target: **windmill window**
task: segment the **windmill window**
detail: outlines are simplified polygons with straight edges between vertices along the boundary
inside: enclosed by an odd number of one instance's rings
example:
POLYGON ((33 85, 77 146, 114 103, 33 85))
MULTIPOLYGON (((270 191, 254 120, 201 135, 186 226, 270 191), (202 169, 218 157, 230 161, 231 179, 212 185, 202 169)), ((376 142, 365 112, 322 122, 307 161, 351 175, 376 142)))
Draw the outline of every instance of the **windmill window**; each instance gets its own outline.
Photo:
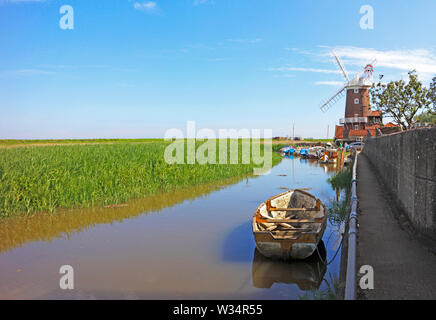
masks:
POLYGON ((359 89, 354 89, 354 93, 357 94, 359 93, 359 89))
POLYGON ((357 98, 355 99, 354 100, 354 104, 359 104, 359 99, 357 98))

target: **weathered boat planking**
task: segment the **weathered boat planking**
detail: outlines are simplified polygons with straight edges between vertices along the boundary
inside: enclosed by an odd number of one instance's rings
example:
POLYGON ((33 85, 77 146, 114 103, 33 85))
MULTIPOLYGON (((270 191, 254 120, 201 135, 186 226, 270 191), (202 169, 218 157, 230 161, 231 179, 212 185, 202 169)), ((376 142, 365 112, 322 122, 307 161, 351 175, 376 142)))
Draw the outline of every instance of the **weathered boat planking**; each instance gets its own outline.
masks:
POLYGON ((318 244, 322 238, 327 222, 327 212, 325 206, 320 200, 309 193, 302 190, 290 190, 272 197, 261 204, 256 210, 252 219, 252 227, 257 249, 265 256, 269 258, 282 260, 295 259, 305 259, 312 255, 316 249, 318 244))

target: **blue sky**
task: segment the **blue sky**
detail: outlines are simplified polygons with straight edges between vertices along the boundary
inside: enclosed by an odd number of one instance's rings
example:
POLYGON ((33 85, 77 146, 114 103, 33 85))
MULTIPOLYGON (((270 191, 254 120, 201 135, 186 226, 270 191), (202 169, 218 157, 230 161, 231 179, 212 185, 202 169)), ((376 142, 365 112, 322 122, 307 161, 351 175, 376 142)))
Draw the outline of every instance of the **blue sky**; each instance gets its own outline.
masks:
POLYGON ((366 63, 376 57, 375 78, 382 73, 385 80, 404 78, 408 70, 417 69, 422 80, 427 83, 436 73, 436 43, 434 33, 436 29, 436 0, 406 1, 368 1, 213 0, 157 0, 153 1, 105 0, 60 1, 52 0, 0 0, 0 138, 133 138, 162 137, 167 129, 176 128, 185 130, 188 119, 196 121, 197 128, 226 129, 230 128, 273 129, 273 135, 289 135, 294 121, 296 134, 306 137, 326 137, 328 125, 332 136, 334 126, 343 115, 345 101, 341 101, 324 114, 319 109, 320 103, 335 93, 345 80, 329 54, 332 49, 340 56, 350 74, 360 71, 366 63), (74 30, 63 30, 59 27, 60 7, 67 4, 74 8, 74 30), (374 9, 374 30, 360 29, 361 5, 371 5, 374 9))

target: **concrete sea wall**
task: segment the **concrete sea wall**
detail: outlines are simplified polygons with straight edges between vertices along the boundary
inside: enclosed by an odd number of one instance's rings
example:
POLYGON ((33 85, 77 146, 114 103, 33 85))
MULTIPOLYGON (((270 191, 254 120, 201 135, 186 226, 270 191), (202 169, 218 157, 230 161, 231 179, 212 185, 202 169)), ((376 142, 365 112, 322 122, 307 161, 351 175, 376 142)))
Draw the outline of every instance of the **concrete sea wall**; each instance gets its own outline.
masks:
POLYGON ((417 230, 431 238, 436 239, 436 127, 407 131, 389 135, 370 138, 366 138, 363 152, 369 159, 394 198, 398 205, 407 215, 413 225, 417 230))

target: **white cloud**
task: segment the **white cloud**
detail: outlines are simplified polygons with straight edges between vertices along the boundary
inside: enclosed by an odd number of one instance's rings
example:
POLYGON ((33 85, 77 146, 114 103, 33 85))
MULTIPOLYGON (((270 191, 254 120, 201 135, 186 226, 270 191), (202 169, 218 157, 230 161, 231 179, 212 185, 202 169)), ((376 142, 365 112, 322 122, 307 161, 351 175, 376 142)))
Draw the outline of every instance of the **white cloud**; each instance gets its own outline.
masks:
POLYGON ((0 0, 0 6, 1 4, 10 3, 31 3, 42 2, 46 0, 0 0))
POLYGON ((226 40, 229 42, 244 43, 258 43, 262 41, 262 39, 258 38, 254 38, 256 39, 230 39, 226 40))
POLYGON ((212 0, 194 0, 194 5, 198 5, 210 3, 208 4, 214 4, 214 1, 212 0))
POLYGON ((219 62, 231 61, 233 59, 229 58, 208 58, 204 60, 208 61, 219 62))
POLYGON ((299 48, 291 47, 293 48, 285 48, 286 51, 289 51, 302 54, 307 55, 313 55, 313 51, 312 53, 311 51, 299 48))
POLYGON ((44 70, 36 69, 21 69, 14 71, 18 74, 27 74, 31 75, 38 74, 54 74, 54 72, 44 70))
POLYGON ((13 70, 0 72, 0 77, 8 77, 27 76, 46 75, 52 75, 56 73, 54 72, 41 69, 19 69, 17 70, 13 70))
MULTIPOLYGON (((323 64, 328 63, 336 67, 336 63, 332 57, 332 51, 340 57, 346 69, 350 66, 355 72, 349 72, 349 77, 353 78, 357 72, 361 72, 366 65, 376 59, 375 68, 375 73, 382 73, 385 75, 384 80, 407 79, 407 71, 416 70, 421 81, 428 82, 436 75, 436 52, 426 49, 419 48, 415 49, 400 49, 388 50, 350 46, 318 46, 321 50, 312 50, 310 51, 298 48, 285 48, 285 50, 308 57, 316 64, 323 64)), ((300 67, 279 67, 281 68, 268 69, 274 71, 292 71, 309 72, 329 74, 341 74, 339 68, 335 70, 331 69, 300 67)), ((338 84, 338 81, 319 81, 315 84, 323 85, 338 84)))
POLYGON ((318 85, 337 86, 344 85, 344 82, 338 81, 316 81, 315 84, 318 85))
MULTIPOLYGON (((377 60, 375 68, 385 68, 397 70, 403 74, 408 71, 416 70, 421 79, 426 81, 432 78, 436 73, 436 53, 426 49, 415 49, 393 50, 379 50, 371 48, 362 48, 350 46, 332 47, 331 48, 343 61, 346 66, 348 65, 359 66, 363 69, 365 65, 375 58, 377 60)), ((331 54, 329 53, 323 53, 326 56, 331 54)))
POLYGON ((324 69, 311 68, 297 67, 282 67, 278 68, 270 68, 267 70, 272 71, 291 71, 310 72, 318 73, 333 74, 340 74, 342 73, 338 70, 324 69))
POLYGON ((14 3, 25 2, 42 2, 45 0, 2 0, 2 2, 10 2, 14 3))
POLYGON ((134 3, 134 7, 135 9, 144 11, 149 12, 154 12, 159 9, 158 8, 157 3, 152 1, 147 1, 149 2, 145 2, 141 3, 137 2, 134 3))

